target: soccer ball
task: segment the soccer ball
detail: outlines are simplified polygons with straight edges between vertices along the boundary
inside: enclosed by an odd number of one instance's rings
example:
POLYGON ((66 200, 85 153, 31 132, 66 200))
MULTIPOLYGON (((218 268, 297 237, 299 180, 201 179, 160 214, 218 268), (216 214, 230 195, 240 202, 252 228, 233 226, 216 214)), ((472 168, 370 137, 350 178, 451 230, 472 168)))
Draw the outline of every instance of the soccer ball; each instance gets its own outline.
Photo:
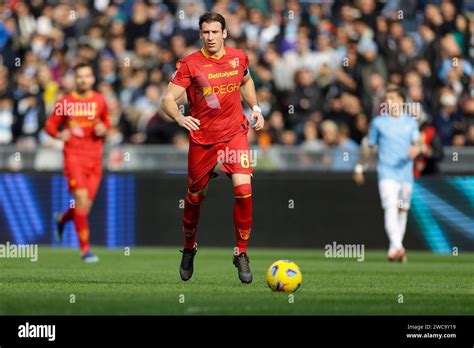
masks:
POLYGON ((294 262, 287 260, 278 260, 271 265, 268 270, 266 274, 266 280, 269 287, 274 291, 279 292, 283 292, 292 293, 296 291, 300 286, 302 282, 302 274, 298 266, 294 262))

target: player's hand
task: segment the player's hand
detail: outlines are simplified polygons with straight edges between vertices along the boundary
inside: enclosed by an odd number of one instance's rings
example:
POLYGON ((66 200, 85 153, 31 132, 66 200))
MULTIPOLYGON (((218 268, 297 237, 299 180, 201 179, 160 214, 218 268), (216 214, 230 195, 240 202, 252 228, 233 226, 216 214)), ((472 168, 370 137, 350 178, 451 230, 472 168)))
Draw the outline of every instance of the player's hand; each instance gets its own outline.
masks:
POLYGON ((57 138, 65 142, 68 141, 71 136, 71 132, 67 129, 64 130, 58 133, 57 138))
POLYGON ((107 127, 102 122, 98 122, 94 127, 94 132, 97 137, 101 137, 105 136, 105 135, 107 131, 107 127))
POLYGON ((252 120, 256 120, 256 121, 252 127, 255 131, 261 131, 259 130, 263 129, 264 123, 265 122, 264 119, 263 115, 259 112, 255 112, 255 111, 251 113, 250 117, 251 125, 254 121, 252 120))
POLYGON ((407 151, 407 154, 409 158, 413 160, 414 159, 420 154, 420 147, 416 145, 411 145, 407 151))
POLYGON ((353 179, 358 186, 363 185, 365 182, 365 178, 363 173, 359 173, 355 172, 353 174, 353 179))
POLYGON ((199 130, 200 120, 192 117, 193 116, 182 116, 177 122, 181 127, 185 128, 190 131, 192 131, 199 130))

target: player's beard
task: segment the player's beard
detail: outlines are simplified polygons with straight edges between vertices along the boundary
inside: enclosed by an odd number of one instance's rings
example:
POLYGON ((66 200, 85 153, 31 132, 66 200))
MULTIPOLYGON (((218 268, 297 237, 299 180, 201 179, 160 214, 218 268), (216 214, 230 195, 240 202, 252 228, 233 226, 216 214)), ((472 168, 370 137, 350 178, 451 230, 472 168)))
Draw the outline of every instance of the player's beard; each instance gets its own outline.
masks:
POLYGON ((90 91, 92 87, 88 86, 77 86, 76 90, 78 94, 82 95, 86 94, 90 91))

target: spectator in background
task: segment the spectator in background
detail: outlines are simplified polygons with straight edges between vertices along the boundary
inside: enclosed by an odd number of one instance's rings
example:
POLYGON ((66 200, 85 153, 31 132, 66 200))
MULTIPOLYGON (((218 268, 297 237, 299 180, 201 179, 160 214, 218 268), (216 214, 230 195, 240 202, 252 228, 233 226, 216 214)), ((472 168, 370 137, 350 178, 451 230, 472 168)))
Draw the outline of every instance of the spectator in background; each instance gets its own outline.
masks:
POLYGON ((0 67, 0 97, 8 97, 12 98, 12 92, 9 85, 9 72, 7 68, 5 67, 0 67))
POLYGON ((307 68, 314 72, 314 63, 316 59, 315 52, 311 51, 310 46, 310 41, 306 34, 302 33, 297 34, 296 43, 296 50, 290 50, 287 52, 280 58, 274 50, 270 48, 267 52, 267 59, 272 66, 272 75, 279 78, 275 80, 276 88, 282 91, 288 91, 294 89, 295 85, 294 80, 294 75, 298 69, 307 68))
POLYGON ((440 50, 440 43, 437 37, 434 29, 430 23, 425 21, 419 25, 419 29, 420 41, 421 41, 419 49, 420 49, 419 55, 424 59, 432 64, 436 64, 438 58, 438 54, 440 50))
POLYGON ((146 137, 145 142, 148 144, 166 144, 175 143, 179 145, 183 145, 182 138, 183 133, 187 140, 187 136, 173 120, 157 111, 152 117, 151 117, 146 125, 146 137))
POLYGON ((202 1, 180 1, 176 20, 177 34, 181 35, 185 38, 188 45, 191 45, 195 43, 199 40, 199 16, 204 12, 204 7, 202 1))
POLYGON ((333 162, 332 163, 332 169, 340 171, 352 171, 354 167, 357 163, 359 157, 358 144, 349 137, 350 133, 349 126, 346 124, 340 124, 338 128, 337 137, 337 145, 333 148, 332 153, 333 162))
POLYGON ((29 6, 22 2, 18 2, 14 9, 17 31, 18 29, 18 37, 17 35, 19 46, 23 49, 27 49, 30 45, 31 40, 31 36, 35 33, 36 29, 36 20, 34 16, 30 12, 29 6))
POLYGON ((347 53, 347 57, 344 56, 342 66, 336 70, 335 76, 336 80, 333 86, 333 94, 329 93, 326 97, 330 98, 337 94, 339 94, 347 91, 351 93, 359 94, 358 87, 361 83, 361 72, 358 66, 358 57, 356 50, 352 49, 348 49, 347 53))
POLYGON ((434 30, 438 36, 442 34, 442 28, 444 20, 439 7, 438 5, 427 3, 424 9, 424 16, 426 20, 434 30))
POLYGON ((378 115, 380 110, 380 103, 385 99, 386 86, 385 81, 382 75, 376 72, 375 72, 370 75, 369 84, 369 93, 364 94, 363 99, 364 105, 364 109, 366 113, 372 116, 378 115))
POLYGON ((249 17, 248 22, 244 24, 244 28, 243 30, 244 34, 248 41, 249 47, 254 50, 259 48, 260 38, 261 33, 264 21, 264 17, 260 9, 256 8, 251 8, 249 11, 249 17))
POLYGON ((331 111, 327 115, 326 119, 334 121, 337 125, 344 124, 348 125, 352 127, 354 122, 355 116, 362 111, 361 105, 359 99, 355 96, 349 93, 345 92, 335 98, 331 99, 331 111))
POLYGON ((368 118, 364 113, 359 113, 355 118, 353 130, 352 128, 351 133, 351 137, 356 143, 360 145, 360 142, 361 144, 363 138, 368 134, 369 125, 368 118))
POLYGON ((282 52, 293 49, 296 44, 297 50, 299 50, 298 45, 298 35, 300 34, 299 29, 303 19, 302 12, 302 8, 300 4, 297 0, 286 0, 286 9, 283 10, 282 23, 282 35, 281 46, 280 48, 282 52))
POLYGON ((305 121, 303 132, 303 141, 301 146, 304 150, 317 152, 322 150, 325 147, 322 141, 318 137, 318 130, 316 122, 312 120, 305 121))
POLYGON ((455 20, 457 12, 457 10, 454 4, 450 1, 442 1, 440 7, 441 13, 443 17, 443 23, 441 26, 441 34, 445 34, 450 33, 455 30, 455 20))
POLYGON ((36 76, 28 76, 25 71, 17 76, 17 87, 14 91, 13 95, 15 100, 14 107, 14 112, 15 118, 12 126, 12 130, 14 141, 21 141, 25 146, 32 147, 36 146, 38 135, 44 124, 46 118, 43 97, 36 76))
POLYGON ((266 124, 268 124, 268 129, 266 129, 266 131, 271 139, 271 143, 274 144, 280 144, 281 142, 281 135, 285 128, 283 113, 280 111, 274 110, 270 115, 266 124))
POLYGON ((287 129, 286 129, 282 131, 280 139, 282 145, 291 146, 296 145, 297 143, 297 138, 296 134, 293 130, 287 129))
POLYGON ((13 139, 12 127, 14 119, 13 108, 13 101, 9 98, 5 96, 0 96, 0 144, 10 144, 13 139))
POLYGON ((321 97, 319 89, 316 88, 314 76, 308 68, 299 69, 295 74, 295 82, 296 88, 290 93, 288 101, 289 103, 289 111, 288 120, 290 123, 289 127, 295 130, 298 136, 301 137, 303 132, 303 127, 309 117, 310 113, 319 109, 321 102, 321 97))
POLYGON ((322 159, 322 163, 327 166, 331 166, 335 155, 338 154, 331 150, 337 145, 338 139, 338 129, 337 125, 334 121, 330 120, 324 120, 320 125, 322 140, 323 144, 329 151, 325 153, 322 159))
MULTIPOLYGON (((370 99, 372 91, 371 90, 371 75, 377 74, 382 77, 383 81, 387 81, 387 69, 385 63, 382 59, 378 54, 378 50, 376 44, 372 41, 362 44, 364 45, 359 45, 358 49, 363 59, 359 62, 360 66, 362 79, 362 97, 365 99, 370 99)), ((367 113, 369 113, 373 110, 366 110, 367 113)))
POLYGON ((127 49, 133 49, 135 40, 141 37, 145 38, 149 36, 151 25, 151 21, 148 17, 148 7, 144 1, 139 0, 134 2, 132 15, 127 24, 126 25, 127 49))
POLYGON ((452 83, 452 74, 451 76, 448 74, 454 70, 454 78, 469 80, 469 79, 473 74, 473 70, 472 66, 469 61, 463 59, 460 48, 453 35, 447 34, 441 41, 442 55, 443 59, 441 65, 441 67, 438 72, 440 78, 442 82, 447 83, 452 83))
MULTIPOLYGON (((136 115, 136 129, 139 134, 145 135, 147 132, 147 128, 150 121, 157 113, 158 108, 159 110, 161 99, 161 92, 159 86, 155 85, 148 85, 143 96, 138 97, 132 105, 133 111, 136 115)), ((147 140, 144 136, 140 138, 136 137, 137 142, 143 142, 147 140)))
POLYGON ((415 64, 415 68, 422 81, 422 86, 425 97, 425 101, 430 110, 432 110, 433 101, 436 97, 435 96, 435 90, 439 80, 438 79, 436 74, 431 67, 430 62, 425 59, 418 59, 415 64))
POLYGON ((466 133, 466 141, 465 145, 468 146, 474 146, 474 123, 472 123, 468 125, 466 133))
POLYGON ((320 126, 322 135, 322 140, 325 146, 328 147, 332 147, 337 145, 338 143, 338 129, 337 125, 334 121, 330 120, 326 120, 322 122, 320 126))
MULTIPOLYGON (((399 45, 401 40, 405 33, 403 26, 401 22, 396 20, 389 21, 389 26, 388 35, 384 35, 384 37, 380 37, 378 42, 383 60, 385 62, 386 68, 389 72, 391 72, 399 70, 398 61, 399 45)), ((383 75, 386 79, 387 74, 383 75)))
POLYGON ((175 19, 172 14, 164 4, 162 4, 155 7, 158 12, 152 23, 150 29, 149 38, 153 43, 163 44, 173 36, 173 32, 175 27, 175 19))
POLYGON ((455 134, 458 134, 462 127, 463 121, 462 115, 458 112, 457 105, 457 99, 454 93, 449 88, 444 88, 441 93, 440 100, 441 108, 439 112, 435 118, 435 125, 438 130, 440 130, 439 134, 443 145, 452 145, 452 141, 455 134))
POLYGON ((413 67, 417 54, 415 44, 413 38, 410 36, 404 36, 400 41, 400 51, 398 55, 398 66, 404 71, 406 71, 413 67))
POLYGON ((465 130, 463 126, 463 124, 461 124, 460 127, 454 129, 452 136, 451 145, 454 147, 464 147, 466 144, 466 137, 465 130))
POLYGON ((358 0, 356 1, 358 8, 359 8, 361 13, 361 17, 360 17, 363 22, 367 24, 368 27, 373 28, 375 27, 377 14, 376 13, 376 4, 375 0, 358 0))
POLYGON ((38 68, 38 79, 40 87, 43 92, 43 98, 45 106, 45 110, 46 114, 51 114, 57 99, 58 92, 60 87, 58 83, 52 79, 52 75, 51 71, 46 63, 41 63, 38 68))

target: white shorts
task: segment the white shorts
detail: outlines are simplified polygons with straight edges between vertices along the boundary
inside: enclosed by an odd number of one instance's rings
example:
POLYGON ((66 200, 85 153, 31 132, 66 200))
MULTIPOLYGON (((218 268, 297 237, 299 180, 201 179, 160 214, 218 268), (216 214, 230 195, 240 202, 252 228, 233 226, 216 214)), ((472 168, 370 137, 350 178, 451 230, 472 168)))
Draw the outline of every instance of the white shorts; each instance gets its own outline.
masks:
POLYGON ((378 185, 381 202, 383 209, 391 207, 395 207, 406 210, 410 209, 410 204, 413 188, 413 183, 401 183, 394 180, 388 179, 384 179, 379 181, 378 185))

